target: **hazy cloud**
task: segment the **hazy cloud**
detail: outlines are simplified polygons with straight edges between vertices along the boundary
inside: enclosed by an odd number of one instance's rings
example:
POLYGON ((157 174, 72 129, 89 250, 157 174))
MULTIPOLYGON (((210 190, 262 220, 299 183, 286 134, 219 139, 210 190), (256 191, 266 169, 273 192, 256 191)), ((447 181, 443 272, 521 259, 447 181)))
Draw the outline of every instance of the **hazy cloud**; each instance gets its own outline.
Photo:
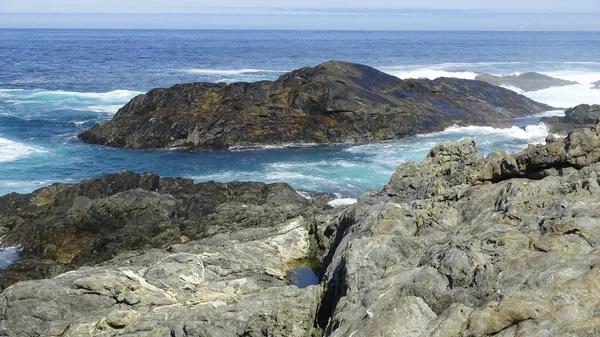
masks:
POLYGON ((600 31, 600 0, 588 0, 555 1, 549 0, 515 0, 493 1, 469 0, 442 1, 438 0, 401 1, 377 0, 362 1, 350 0, 307 0, 301 1, 255 0, 250 7, 247 1, 235 0, 208 1, 204 0, 85 0, 0 0, 0 28, 154 28, 177 29, 318 29, 445 30, 583 30, 600 31))
POLYGON ((0 11, 7 12, 48 13, 218 13, 239 14, 264 13, 269 11, 318 10, 330 9, 342 12, 348 9, 363 9, 367 10, 386 9, 443 9, 476 10, 515 12, 528 12, 547 13, 551 12, 580 13, 600 12, 600 2, 596 0, 510 0, 496 1, 464 0, 444 1, 438 0, 400 1, 378 0, 330 0, 326 1, 318 0, 289 1, 275 0, 254 0, 250 6, 247 0, 222 0, 218 1, 198 0, 90 0, 86 1, 76 0, 0 0, 0 11))

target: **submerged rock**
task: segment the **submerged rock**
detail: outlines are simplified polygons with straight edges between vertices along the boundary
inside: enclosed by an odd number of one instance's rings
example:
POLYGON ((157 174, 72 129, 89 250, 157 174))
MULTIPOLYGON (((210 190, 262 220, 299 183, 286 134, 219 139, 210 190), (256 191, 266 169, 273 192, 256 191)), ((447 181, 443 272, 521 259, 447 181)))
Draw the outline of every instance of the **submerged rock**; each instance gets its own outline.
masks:
POLYGON ((567 109, 564 117, 542 117, 541 121, 547 125, 552 133, 565 134, 579 128, 586 127, 590 127, 596 124, 600 119, 600 105, 594 105, 582 104, 573 108, 567 109))
POLYGON ((503 86, 513 86, 526 92, 546 89, 552 87, 557 87, 578 84, 577 82, 560 79, 533 72, 529 72, 518 75, 497 76, 485 74, 480 74, 475 77, 475 80, 483 81, 494 85, 503 86))
POLYGON ((170 88, 155 89, 136 97, 118 111, 112 120, 98 125, 80 135, 82 141, 117 147, 138 148, 196 148, 221 149, 233 147, 293 143, 333 143, 374 141, 399 138, 440 130, 453 124, 494 125, 515 117, 551 110, 549 106, 536 102, 508 90, 477 81, 447 78, 433 80, 402 80, 367 66, 337 61, 331 61, 312 68, 303 68, 283 75, 275 81, 225 84, 203 83, 178 84, 170 88))

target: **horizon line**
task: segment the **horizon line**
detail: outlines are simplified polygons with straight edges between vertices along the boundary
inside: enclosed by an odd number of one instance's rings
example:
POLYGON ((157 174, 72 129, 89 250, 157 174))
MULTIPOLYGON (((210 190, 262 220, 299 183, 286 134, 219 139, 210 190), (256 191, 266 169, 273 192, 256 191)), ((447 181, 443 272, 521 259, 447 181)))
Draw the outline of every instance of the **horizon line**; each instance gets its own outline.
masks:
POLYGON ((0 11, 0 15, 6 14, 50 15, 302 15, 304 16, 317 15, 389 15, 424 14, 431 14, 443 12, 450 12, 462 14, 488 14, 511 15, 580 15, 584 16, 591 15, 600 15, 600 11, 596 12, 565 12, 521 11, 507 11, 476 9, 383 9, 362 9, 341 8, 324 10, 314 9, 269 9, 273 11, 269 13, 253 12, 244 13, 242 12, 213 12, 209 11, 205 12, 10 12, 0 11), (348 10, 350 13, 339 12, 338 10, 348 10), (367 12, 360 12, 363 10, 367 12))
POLYGON ((463 32, 467 33, 478 32, 482 33, 489 32, 524 33, 600 33, 600 30, 516 30, 501 30, 453 29, 367 29, 321 29, 299 28, 277 29, 251 28, 89 28, 73 27, 69 28, 61 27, 4 27, 0 26, 0 30, 76 30, 83 31, 87 30, 128 31, 271 31, 278 32, 293 31, 316 32, 463 32))

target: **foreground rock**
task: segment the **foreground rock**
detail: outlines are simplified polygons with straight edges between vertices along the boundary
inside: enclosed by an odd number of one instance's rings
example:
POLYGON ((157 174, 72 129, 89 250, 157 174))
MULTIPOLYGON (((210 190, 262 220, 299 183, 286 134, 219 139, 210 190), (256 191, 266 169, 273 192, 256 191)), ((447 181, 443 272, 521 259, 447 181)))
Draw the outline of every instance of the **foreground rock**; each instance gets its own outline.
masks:
POLYGON ((529 72, 518 75, 497 76, 485 74, 480 74, 475 77, 475 80, 483 81, 494 85, 503 86, 509 86, 518 88, 526 92, 542 90, 552 87, 557 87, 578 84, 577 82, 560 79, 533 72, 529 72))
POLYGON ((222 149, 232 147, 292 143, 335 143, 372 141, 400 138, 422 133, 437 131, 454 124, 494 125, 515 117, 551 110, 549 106, 536 102, 508 90, 477 81, 446 78, 431 80, 403 80, 363 65, 334 61, 311 68, 303 68, 283 75, 276 81, 225 84, 202 83, 180 84, 167 89, 156 89, 136 97, 118 111, 112 120, 96 126, 80 135, 82 141, 117 147, 138 148, 195 148, 222 149))
MULTIPOLYGON (((519 154, 493 153, 484 158, 472 140, 442 143, 434 148, 423 162, 402 164, 383 190, 364 194, 356 205, 329 211, 296 198, 286 185, 262 185, 264 198, 249 197, 243 205, 277 210, 259 222, 243 222, 252 215, 237 207, 238 218, 228 218, 226 228, 195 236, 192 241, 159 249, 148 247, 121 253, 109 260, 48 279, 19 282, 4 290, 0 304, 0 327, 6 336, 349 336, 353 337, 392 336, 498 336, 599 336, 600 328, 598 309, 600 298, 600 125, 574 131, 565 138, 548 137, 545 145, 532 145, 519 154), (321 259, 321 284, 301 289, 286 284, 290 269, 309 258, 321 259), (291 202, 289 217, 276 217, 291 202)), ((185 201, 172 180, 166 180, 156 193, 185 201)), ((38 193, 27 197, 29 203, 45 204, 51 199, 38 193)), ((236 202, 216 206, 216 220, 223 216, 224 209, 235 209, 236 202)), ((118 218, 120 213, 111 211, 106 220, 118 218)), ((99 183, 98 191, 116 185, 99 183)), ((255 195, 242 188, 236 195, 255 195)))
POLYGON ((600 172, 600 129, 592 128, 572 133, 565 139, 549 138, 546 145, 532 146, 517 155, 493 154, 484 159, 471 140, 444 143, 434 148, 424 162, 407 164, 400 167, 388 185, 380 192, 364 195, 355 206, 345 212, 323 281, 327 285, 317 321, 329 336, 597 336, 600 331, 597 306, 600 301, 600 253, 597 248, 600 243, 600 187, 598 183, 600 172))
POLYGON ((582 104, 573 108, 567 109, 564 117, 542 117, 541 121, 548 125, 551 132, 565 135, 569 132, 584 127, 591 127, 597 123, 600 119, 600 105, 594 105, 582 104))
POLYGON ((23 259, 0 272, 3 287, 20 280, 42 278, 51 279, 19 282, 3 291, 0 312, 0 336, 11 336, 310 336, 316 334, 314 322, 322 288, 316 284, 302 289, 289 285, 288 276, 295 266, 311 265, 310 260, 320 260, 328 248, 327 236, 315 224, 324 222, 329 216, 327 212, 317 215, 314 210, 323 208, 327 200, 307 201, 285 184, 239 183, 194 183, 186 179, 161 178, 151 174, 138 175, 131 172, 123 172, 71 185, 57 184, 26 195, 13 194, 0 198, 0 219, 8 232, 3 239, 3 245, 21 244, 23 259), (84 265, 88 266, 53 277, 57 274, 84 265))
POLYGON ((310 253, 309 233, 303 218, 297 218, 269 228, 241 230, 233 234, 220 234, 208 239, 172 246, 166 250, 149 250, 145 253, 130 253, 120 255, 106 264, 70 272, 49 280, 21 282, 5 290, 2 295, 2 323, 4 335, 15 336, 278 336, 304 337, 312 335, 314 330, 314 318, 321 294, 321 287, 316 285, 301 289, 287 284, 286 276, 295 260, 307 258, 310 253))
POLYGON ((0 275, 0 286, 4 288, 17 281, 49 277, 80 266, 93 265, 110 259, 122 252, 139 249, 160 248, 183 241, 188 241, 218 234, 240 231, 246 228, 266 228, 299 216, 310 209, 310 203, 285 184, 273 184, 232 182, 227 184, 210 182, 197 184, 188 179, 161 178, 152 174, 141 175, 130 172, 124 172, 85 181, 78 184, 58 184, 24 195, 14 193, 0 198, 0 223, 7 231, 1 240, 4 246, 20 245, 22 259, 6 268, 0 275))

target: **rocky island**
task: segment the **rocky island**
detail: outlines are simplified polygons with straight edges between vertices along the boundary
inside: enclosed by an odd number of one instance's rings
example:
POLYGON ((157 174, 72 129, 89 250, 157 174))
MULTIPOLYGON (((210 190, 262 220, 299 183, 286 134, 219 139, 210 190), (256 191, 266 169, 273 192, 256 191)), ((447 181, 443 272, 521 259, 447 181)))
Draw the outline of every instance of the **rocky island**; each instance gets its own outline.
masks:
POLYGON ((402 80, 367 66, 337 61, 330 61, 312 68, 303 68, 283 75, 276 80, 251 83, 199 83, 179 84, 169 88, 156 89, 134 98, 117 112, 113 118, 82 133, 79 137, 86 142, 124 148, 174 148, 211 149, 295 143, 331 143, 364 142, 394 139, 441 130, 451 125, 500 125, 515 117, 524 116, 553 109, 509 90, 478 81, 450 78, 402 80))
POLYGON ((205 183, 124 172, 72 184, 56 184, 25 195, 14 193, 0 198, 0 218, 3 228, 3 245, 22 245, 22 259, 0 272, 3 289, 0 304, 0 336, 215 336, 355 336, 464 336, 596 336, 600 334, 598 307, 600 300, 600 198, 600 125, 576 130, 564 138, 549 136, 545 145, 532 145, 517 155, 497 152, 484 157, 477 149, 473 140, 441 143, 431 150, 425 161, 402 164, 382 190, 364 194, 355 205, 332 209, 323 197, 307 201, 285 184, 239 183, 205 183), (320 284, 297 287, 287 278, 295 267, 308 265, 317 270, 320 284))
POLYGON ((542 90, 552 87, 557 87, 578 84, 577 82, 565 80, 533 72, 522 73, 524 74, 515 75, 497 76, 485 74, 480 74, 475 77, 475 80, 483 81, 492 84, 500 86, 503 85, 515 87, 526 92, 542 90))

